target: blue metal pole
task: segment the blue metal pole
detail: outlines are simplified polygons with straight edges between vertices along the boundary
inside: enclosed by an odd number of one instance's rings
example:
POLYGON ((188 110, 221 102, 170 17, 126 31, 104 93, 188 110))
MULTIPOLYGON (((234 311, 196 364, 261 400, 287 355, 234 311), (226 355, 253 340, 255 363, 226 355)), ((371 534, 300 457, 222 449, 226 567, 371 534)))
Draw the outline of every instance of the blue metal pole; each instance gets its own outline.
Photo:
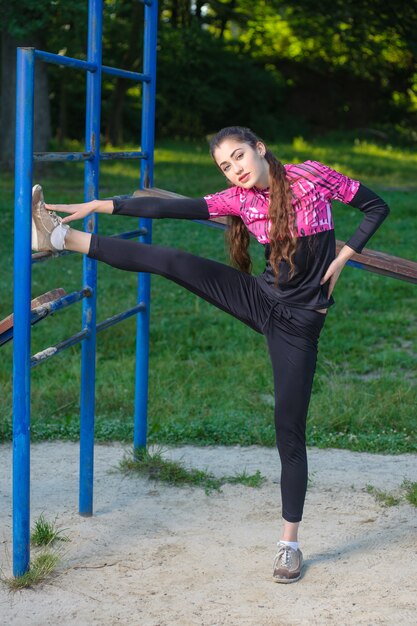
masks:
MULTIPOLYGON (((142 84, 142 128, 141 151, 147 154, 149 158, 141 160, 141 167, 140 188, 153 186, 154 144, 156 73, 156 62, 158 3, 154 0, 151 6, 145 4, 144 57, 143 73, 150 77, 150 81, 142 84)), ((135 409, 134 424, 134 447, 135 453, 146 448, 147 432, 148 378, 149 360, 150 291, 150 274, 140 273, 138 279, 138 301, 145 303, 146 307, 144 311, 137 316, 137 324, 135 409)), ((145 227, 148 231, 146 235, 140 238, 140 242, 151 243, 152 239, 152 220, 141 218, 139 222, 140 227, 145 227)))
MULTIPOLYGON (((81 382, 80 403, 80 477, 79 514, 85 516, 91 516, 93 512, 94 437, 95 385, 96 329, 96 308, 97 262, 84 255, 83 264, 83 287, 92 289, 92 296, 83 300, 83 329, 90 331, 82 344, 81 382)), ((87 72, 86 126, 86 142, 85 151, 93 153, 93 158, 85 163, 85 182, 84 189, 86 202, 99 196, 100 132, 101 76, 102 38, 102 0, 89 0, 88 35, 88 54, 87 61, 94 64, 98 69, 94 72, 87 72)), ((84 228, 87 232, 97 233, 97 216, 94 214, 85 219, 84 228)))
POLYGON ((14 340, 13 363, 13 576, 21 576, 29 567, 30 551, 29 547, 30 537, 30 343, 31 335, 30 331, 31 267, 31 204, 34 96, 34 48, 17 48, 16 98, 15 184, 14 260, 14 340))

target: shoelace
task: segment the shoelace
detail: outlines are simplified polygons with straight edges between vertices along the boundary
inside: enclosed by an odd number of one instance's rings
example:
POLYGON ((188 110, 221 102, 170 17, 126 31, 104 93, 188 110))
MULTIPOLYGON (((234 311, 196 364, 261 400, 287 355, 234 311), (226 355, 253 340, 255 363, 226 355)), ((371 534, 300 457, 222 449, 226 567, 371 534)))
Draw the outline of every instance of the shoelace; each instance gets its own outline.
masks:
POLYGON ((283 566, 287 566, 289 563, 291 559, 291 551, 290 553, 291 548, 288 546, 281 546, 283 547, 280 549, 280 553, 282 550, 282 554, 280 559, 281 563, 283 566))
POLYGON ((57 214, 53 211, 47 211, 51 217, 52 220, 55 226, 58 226, 61 222, 61 218, 59 218, 57 214))
POLYGON ((275 566, 287 567, 291 567, 292 557, 291 553, 292 551, 292 547, 281 544, 279 547, 278 552, 275 558, 275 566))
MULTIPOLYGON (((42 220, 42 212, 44 215, 47 214, 49 215, 52 222, 52 230, 56 227, 61 224, 62 219, 57 215, 55 211, 50 211, 46 210, 44 204, 40 204, 39 211, 38 215, 40 216, 41 220, 44 224, 45 228, 47 226, 46 225, 43 218, 42 220)), ((49 233, 49 228, 47 228, 47 229, 49 233)))

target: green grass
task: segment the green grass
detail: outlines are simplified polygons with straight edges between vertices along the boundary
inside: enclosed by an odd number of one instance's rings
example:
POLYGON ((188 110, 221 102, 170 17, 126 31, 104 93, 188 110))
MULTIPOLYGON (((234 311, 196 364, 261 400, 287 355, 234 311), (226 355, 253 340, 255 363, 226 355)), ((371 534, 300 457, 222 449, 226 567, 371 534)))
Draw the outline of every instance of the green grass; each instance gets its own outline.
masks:
POLYGON ((400 503, 401 499, 397 496, 393 494, 388 493, 378 489, 371 485, 366 485, 366 492, 371 494, 374 496, 376 501, 385 507, 389 507, 396 506, 400 503))
POLYGON ((20 577, 2 577, 1 580, 11 591, 17 591, 26 588, 31 588, 49 579, 58 565, 60 558, 58 554, 51 552, 44 552, 37 555, 31 562, 28 571, 20 577))
POLYGON ((403 482, 402 486, 405 492, 405 497, 410 504, 416 507, 417 507, 417 482, 413 482, 405 479, 403 482))
MULTIPOLYGON (((416 343, 417 337, 416 286, 346 266, 335 288, 336 305, 330 310, 320 341, 318 361, 308 421, 308 444, 377 452, 396 453, 417 451, 415 398, 417 364, 416 343)), ((264 338, 224 313, 161 277, 152 277, 149 410, 149 442, 161 444, 232 445, 274 445, 272 373, 264 338)), ((416 261, 417 156, 414 151, 356 141, 351 136, 348 140, 324 139, 309 143, 298 137, 293 143, 270 146, 285 163, 315 158, 346 172, 381 194, 391 207, 391 215, 372 239, 368 247, 416 261)), ((132 442, 135 357, 135 319, 127 320, 97 336, 96 440, 132 442)), ((31 436, 33 440, 79 438, 80 345, 75 347, 32 370, 31 398, 32 406, 31 436)), ((209 159, 206 144, 168 141, 158 144, 154 185, 195 197, 224 188, 226 184, 209 159)), ((227 263, 222 232, 181 220, 154 220, 153 231, 154 243, 176 247, 227 263)), ((12 311, 13 186, 9 175, 0 174, 0 200, 3 227, 0 284, 0 320, 12 311)), ((98 322, 135 304, 136 275, 99 264, 98 322)), ((82 258, 76 254, 33 265, 33 297, 58 286, 69 292, 80 289, 82 258)), ((82 200, 83 178, 80 164, 51 165, 33 178, 43 184, 47 199, 56 203, 82 200)), ((82 304, 77 304, 32 327, 32 355, 80 331, 82 304)), ((132 192, 138 185, 138 166, 130 162, 102 162, 101 197, 132 192)), ((0 407, 0 440, 7 441, 11 438, 11 401, 12 342, 1 348, 0 375, 3 402, 0 407)), ((346 240, 363 217, 359 210, 335 202, 334 211, 337 239, 346 240)), ((107 234, 133 229, 138 221, 124 217, 100 216, 100 232, 107 234)), ((251 244, 255 273, 262 272, 264 263, 261 245, 251 244)))
POLYGON ((59 529, 56 524, 56 520, 53 522, 48 521, 42 513, 34 522, 31 531, 30 538, 31 544, 36 551, 30 562, 28 571, 21 576, 17 577, 7 577, 1 572, 0 579, 11 591, 15 591, 25 588, 32 588, 50 579, 62 557, 62 549, 56 545, 60 542, 66 542, 70 541, 69 537, 63 535, 64 529, 59 529))
POLYGON ((372 494, 381 505, 387 507, 398 505, 404 498, 413 506, 417 507, 417 482, 413 482, 407 479, 404 479, 398 492, 394 494, 386 492, 368 484, 365 489, 366 492, 372 494))
POLYGON ((55 522, 48 521, 42 513, 34 524, 30 539, 33 546, 48 546, 58 541, 66 542, 70 540, 67 536, 63 535, 64 529, 58 529, 55 522))
POLYGON ((260 487, 266 480, 260 473, 258 469, 254 474, 250 475, 243 471, 242 473, 231 476, 215 477, 212 473, 202 470, 198 470, 194 468, 187 468, 179 461, 175 461, 164 458, 161 448, 151 452, 149 450, 143 449, 125 455, 120 462, 118 468, 122 473, 129 474, 134 473, 147 477, 152 480, 163 482, 173 486, 195 486, 204 488, 206 494, 216 491, 221 491, 221 486, 226 483, 233 484, 243 484, 250 487, 260 487))

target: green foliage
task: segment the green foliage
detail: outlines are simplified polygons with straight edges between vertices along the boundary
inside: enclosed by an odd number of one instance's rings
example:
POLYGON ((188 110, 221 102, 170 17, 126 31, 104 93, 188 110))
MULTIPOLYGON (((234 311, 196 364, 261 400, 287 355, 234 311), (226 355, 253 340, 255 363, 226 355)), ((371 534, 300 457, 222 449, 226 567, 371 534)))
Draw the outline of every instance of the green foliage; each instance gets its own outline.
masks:
POLYGON ((10 35, 19 40, 34 36, 38 39, 40 35, 43 40, 51 38, 51 43, 56 36, 61 38, 72 28, 76 25, 80 36, 85 33, 88 8, 88 2, 84 0, 73 0, 69 3, 62 0, 19 0, 15 2, 0 0, 0 10, 2 17, 2 30, 7 31, 10 35))
POLYGON ((160 48, 158 52, 158 78, 156 131, 161 136, 189 136, 198 137, 232 123, 268 129, 270 136, 276 134, 279 123, 275 112, 282 107, 284 85, 278 76, 268 73, 261 65, 257 64, 247 56, 230 51, 222 42, 215 39, 207 32, 197 27, 192 27, 184 31, 174 30, 164 25, 160 32, 160 48))
MULTIPOLYGON (((360 4, 354 0, 326 0, 320 3, 303 0, 291 3, 275 0, 219 2, 215 0, 195 3, 161 0, 157 58, 157 135, 162 136, 200 137, 228 124, 240 124, 252 127, 268 138, 289 138, 301 133, 313 137, 330 129, 369 128, 387 134, 401 134, 404 143, 415 145, 417 113, 417 52, 415 44, 416 6, 412 3, 374 1, 360 4)), ((40 45, 50 51, 84 59, 86 55, 88 0, 21 0, 15 3, 0 0, 3 30, 27 45, 40 45)), ((135 0, 105 0, 103 8, 103 64, 142 71, 143 7, 135 0)), ((84 132, 85 80, 82 73, 56 66, 48 66, 52 123, 58 146, 66 138, 82 139, 84 132)), ((102 136, 114 145, 127 141, 138 142, 141 114, 141 86, 103 74, 102 136)))

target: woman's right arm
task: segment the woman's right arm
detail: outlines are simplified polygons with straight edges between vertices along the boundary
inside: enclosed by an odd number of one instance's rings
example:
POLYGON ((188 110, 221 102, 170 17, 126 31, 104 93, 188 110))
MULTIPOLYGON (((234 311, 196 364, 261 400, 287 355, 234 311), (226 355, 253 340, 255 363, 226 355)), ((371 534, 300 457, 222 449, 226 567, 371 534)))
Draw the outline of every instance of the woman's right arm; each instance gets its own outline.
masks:
POLYGON ((168 199, 151 196, 141 197, 133 197, 125 199, 120 198, 116 198, 112 200, 93 200, 89 202, 76 204, 59 205, 45 204, 46 209, 70 214, 62 220, 65 223, 84 218, 94 212, 101 213, 125 215, 136 217, 159 218, 192 219, 190 220, 208 220, 210 216, 206 200, 203 198, 194 199, 186 198, 178 198, 168 199))
POLYGON ((117 198, 113 199, 114 208, 113 213, 123 215, 152 218, 169 218, 199 220, 208 220, 210 216, 208 210, 207 203, 204 198, 190 199, 192 198, 159 198, 154 196, 140 197, 138 196, 125 199, 117 198))

